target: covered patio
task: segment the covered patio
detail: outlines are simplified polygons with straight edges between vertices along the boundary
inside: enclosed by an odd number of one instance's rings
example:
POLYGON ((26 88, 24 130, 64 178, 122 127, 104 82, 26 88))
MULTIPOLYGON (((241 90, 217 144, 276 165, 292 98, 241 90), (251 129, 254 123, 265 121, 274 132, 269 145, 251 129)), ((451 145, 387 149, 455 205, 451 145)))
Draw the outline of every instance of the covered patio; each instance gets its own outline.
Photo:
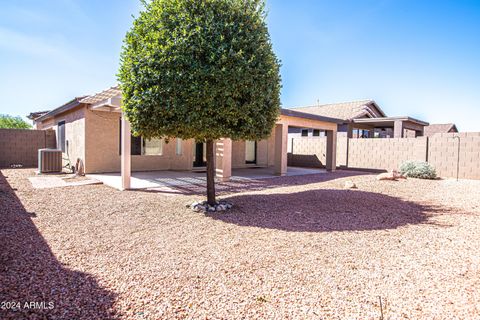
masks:
MULTIPOLYGON (((192 186, 202 187, 206 187, 206 174, 202 171, 147 171, 145 172, 134 172, 131 174, 130 185, 130 190, 147 190, 171 193, 184 193, 185 190, 191 190, 192 186)), ((229 182, 244 184, 276 177, 273 168, 242 168, 232 170, 232 175, 229 182)), ((121 173, 103 173, 101 174, 88 174, 87 177, 100 181, 104 184, 117 189, 122 189, 122 180, 121 173)), ((314 174, 326 174, 326 169, 289 167, 285 176, 296 176, 314 174)), ((222 182, 220 178, 218 182, 222 182)))
MULTIPOLYGON (((218 139, 215 144, 215 158, 216 178, 221 182, 240 179, 305 174, 314 173, 309 169, 302 169, 287 167, 288 127, 305 127, 325 131, 327 140, 326 155, 326 171, 334 171, 336 167, 336 149, 337 127, 341 120, 287 109, 281 109, 280 115, 274 128, 271 137, 261 142, 266 152, 263 156, 263 164, 258 163, 252 166, 264 168, 258 169, 237 169, 239 161, 242 156, 235 152, 232 140, 227 138, 218 139)), ((89 110, 120 114, 121 118, 120 135, 121 164, 119 173, 107 174, 91 174, 97 179, 102 181, 106 184, 121 190, 131 189, 164 188, 173 185, 203 181, 204 173, 200 174, 184 168, 180 175, 177 171, 158 171, 154 174, 142 172, 132 172, 131 135, 130 123, 121 111, 121 92, 117 89, 111 89, 90 98, 89 110)), ((174 170, 173 165, 166 169, 174 170)), ((190 165, 190 170, 194 169, 190 165)))
POLYGON ((398 117, 386 117, 353 119, 348 125, 348 138, 373 138, 378 137, 382 138, 389 137, 394 138, 415 137, 424 136, 424 128, 429 125, 429 123, 413 118, 405 116, 400 116, 398 117))

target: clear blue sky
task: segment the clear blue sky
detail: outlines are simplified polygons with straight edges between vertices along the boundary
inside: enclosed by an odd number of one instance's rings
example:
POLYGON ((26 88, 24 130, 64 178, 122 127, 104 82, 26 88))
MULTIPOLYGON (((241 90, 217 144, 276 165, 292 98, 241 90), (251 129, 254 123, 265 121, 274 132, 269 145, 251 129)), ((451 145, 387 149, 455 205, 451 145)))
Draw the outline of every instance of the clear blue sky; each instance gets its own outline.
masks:
MULTIPOLYGON (((410 115, 433 123, 454 121, 462 131, 480 131, 480 126, 477 122, 480 118, 480 1, 453 0, 449 1, 384 0, 326 1, 317 0, 305 1, 267 0, 269 27, 275 50, 282 62, 282 75, 283 81, 282 104, 286 107, 353 100, 368 98, 375 99, 388 115, 410 115)), ((75 96, 97 92, 115 83, 122 40, 140 6, 137 1, 98 0, 0 0, 0 113, 24 116, 32 111, 54 108, 75 96)))

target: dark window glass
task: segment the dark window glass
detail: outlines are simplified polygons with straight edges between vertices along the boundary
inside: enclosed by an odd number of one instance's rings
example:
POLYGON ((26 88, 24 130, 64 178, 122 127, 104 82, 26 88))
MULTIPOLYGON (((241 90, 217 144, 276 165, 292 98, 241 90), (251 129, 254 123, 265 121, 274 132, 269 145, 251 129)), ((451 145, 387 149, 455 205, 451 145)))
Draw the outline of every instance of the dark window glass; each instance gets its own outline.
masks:
MULTIPOLYGON (((140 137, 136 137, 132 135, 131 136, 131 155, 141 155, 142 145, 142 138, 140 137)), ((119 125, 119 153, 121 156, 122 136, 122 127, 121 120, 120 118, 119 125)))
POLYGON ((57 140, 58 148, 59 149, 63 152, 67 151, 66 150, 65 146, 66 142, 65 137, 65 121, 62 121, 58 123, 58 136, 57 140))
POLYGON ((308 129, 302 129, 301 134, 301 136, 308 136, 308 129))
POLYGON ((313 136, 320 136, 320 130, 316 129, 314 129, 313 132, 313 136))

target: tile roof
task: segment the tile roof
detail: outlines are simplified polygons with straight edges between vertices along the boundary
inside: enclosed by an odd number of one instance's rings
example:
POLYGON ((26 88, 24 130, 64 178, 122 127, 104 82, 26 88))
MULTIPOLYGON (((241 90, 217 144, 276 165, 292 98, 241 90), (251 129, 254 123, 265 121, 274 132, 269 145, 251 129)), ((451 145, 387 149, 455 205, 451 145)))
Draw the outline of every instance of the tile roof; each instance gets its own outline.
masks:
POLYGON ((50 110, 46 110, 48 111, 43 111, 31 112, 28 116, 27 114, 27 118, 31 120, 35 120, 40 117, 50 112, 50 110))
POLYGON ((76 97, 68 102, 56 108, 37 117, 34 121, 41 121, 74 108, 81 104, 94 104, 98 102, 115 97, 119 94, 121 94, 121 90, 118 86, 114 86, 95 94, 78 97, 76 97))
POLYGON ((431 136, 437 133, 447 133, 453 130, 452 132, 458 132, 458 130, 455 124, 451 123, 446 123, 448 124, 429 124, 431 125, 425 127, 424 130, 424 135, 427 136, 431 136))
POLYGON ((86 97, 84 96, 80 97, 76 97, 68 102, 62 105, 35 119, 35 121, 42 121, 46 119, 74 108, 80 105, 82 103, 79 101, 86 97))
POLYGON ((118 86, 114 86, 95 94, 86 97, 80 100, 81 103, 90 104, 94 104, 114 97, 122 93, 118 86))
POLYGON ((377 116, 384 117, 385 115, 384 113, 373 100, 366 99, 366 100, 353 101, 349 102, 326 104, 314 106, 300 107, 290 108, 294 110, 317 115, 345 120, 350 120, 359 117, 363 116, 370 109, 373 113, 377 113, 377 116), (371 110, 371 105, 375 106, 376 110, 371 110))
POLYGON ((281 115, 289 116, 294 117, 308 119, 335 123, 339 124, 343 123, 343 119, 340 119, 328 117, 323 116, 310 113, 301 112, 296 110, 288 109, 283 109, 282 107, 281 111, 281 115))

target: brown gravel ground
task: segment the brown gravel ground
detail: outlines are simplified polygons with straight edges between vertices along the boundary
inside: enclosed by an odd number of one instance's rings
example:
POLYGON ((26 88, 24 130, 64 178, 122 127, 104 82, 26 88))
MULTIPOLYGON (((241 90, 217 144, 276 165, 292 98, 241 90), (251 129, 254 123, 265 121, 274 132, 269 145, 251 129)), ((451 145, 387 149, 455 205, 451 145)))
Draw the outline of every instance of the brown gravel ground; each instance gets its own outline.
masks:
POLYGON ((221 193, 235 203, 235 209, 225 214, 206 214, 191 212, 185 205, 199 199, 198 195, 167 195, 156 192, 129 191, 123 193, 102 185, 34 190, 26 178, 34 173, 28 169, 8 169, 0 173, 0 301, 17 301, 22 303, 20 310, 0 309, 0 319, 309 319, 380 319, 379 296, 382 300, 384 319, 480 319, 480 181, 425 181, 413 179, 398 182, 376 181, 373 175, 341 172, 326 174, 268 179, 251 186, 223 185, 221 193), (46 302, 44 310, 25 308, 24 302, 46 302), (358 186, 358 190, 342 190, 346 180, 352 180, 358 186), (49 301, 54 303, 53 309, 49 309, 49 301))

